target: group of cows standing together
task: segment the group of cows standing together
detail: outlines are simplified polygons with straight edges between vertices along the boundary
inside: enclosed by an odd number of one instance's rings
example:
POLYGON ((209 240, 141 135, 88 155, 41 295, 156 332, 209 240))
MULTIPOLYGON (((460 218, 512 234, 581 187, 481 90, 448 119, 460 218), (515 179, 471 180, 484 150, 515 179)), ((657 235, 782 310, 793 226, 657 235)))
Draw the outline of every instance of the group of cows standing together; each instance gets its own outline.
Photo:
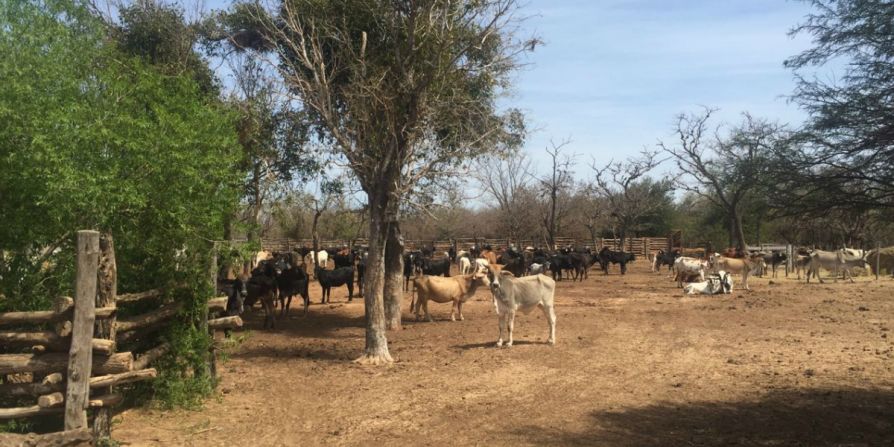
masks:
MULTIPOLYGON (((620 264, 620 274, 626 274, 627 263, 635 261, 634 254, 605 248, 597 252, 590 249, 569 247, 551 251, 530 247, 518 251, 513 245, 498 254, 489 245, 459 250, 454 246, 443 252, 437 252, 432 245, 406 252, 403 259, 406 291, 412 279, 414 294, 409 308, 418 321, 423 313, 428 321, 432 321, 428 308, 428 302, 451 303, 451 320, 463 320, 462 305, 482 286, 490 289, 499 319, 500 337, 496 345, 511 345, 516 311, 527 313, 536 307, 542 308, 549 325, 548 343, 555 343, 556 316, 554 306, 555 283, 564 277, 573 281, 583 281, 591 267, 598 264, 606 275, 611 264, 620 264), (451 276, 451 266, 455 264, 460 275, 451 276)), ((363 279, 366 268, 367 254, 363 248, 353 249, 344 246, 313 252, 306 248, 283 254, 260 252, 249 275, 242 275, 234 279, 218 279, 218 289, 229 296, 228 313, 236 315, 260 301, 265 312, 264 327, 275 327, 275 302, 278 297, 281 316, 287 314, 293 297, 300 296, 304 302, 304 313, 307 314, 309 303, 307 264, 313 265, 314 276, 322 288, 321 304, 329 301, 332 287, 347 286, 349 302, 353 299, 355 279, 362 295, 363 279), (327 269, 331 257, 335 268, 327 269)), ((734 250, 706 255, 704 251, 660 250, 651 256, 652 270, 658 272, 664 264, 673 272, 675 281, 689 294, 708 294, 731 293, 733 289, 732 274, 741 275, 743 286, 747 291, 749 275, 762 275, 769 265, 775 278, 778 266, 788 262, 785 252, 743 253, 734 250)), ((792 261, 796 272, 806 271, 808 283, 812 275, 820 280, 819 268, 833 272, 837 281, 840 272, 853 281, 851 271, 853 267, 869 268, 866 253, 858 250, 843 249, 837 251, 799 250, 792 261)))
MULTIPOLYGON (((779 265, 787 265, 788 257, 784 251, 757 252, 747 253, 730 248, 722 254, 715 253, 705 257, 685 256, 681 249, 669 251, 659 250, 653 258, 652 270, 658 272, 662 266, 667 265, 679 287, 683 287, 688 294, 699 294, 732 293, 732 279, 728 276, 733 273, 742 275, 743 287, 749 291, 748 278, 752 275, 762 275, 769 266, 772 270, 772 275, 776 278, 779 265)), ((853 282, 853 268, 872 269, 867 259, 869 254, 863 250, 845 248, 835 251, 802 248, 797 250, 791 264, 800 279, 801 271, 805 271, 807 283, 813 276, 821 282, 820 269, 831 271, 836 282, 841 275, 853 282)))

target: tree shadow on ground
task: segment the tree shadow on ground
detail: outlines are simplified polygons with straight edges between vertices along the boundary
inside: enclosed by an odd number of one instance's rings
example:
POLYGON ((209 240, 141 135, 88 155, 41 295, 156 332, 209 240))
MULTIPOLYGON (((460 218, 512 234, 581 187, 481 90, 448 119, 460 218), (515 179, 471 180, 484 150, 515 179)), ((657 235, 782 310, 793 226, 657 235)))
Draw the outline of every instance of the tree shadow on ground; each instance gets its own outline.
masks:
POLYGON ((669 403, 615 411, 598 411, 591 414, 591 427, 583 431, 564 431, 559 423, 551 427, 527 426, 514 430, 514 434, 535 445, 586 445, 637 446, 709 446, 732 445, 757 446, 894 446, 894 390, 820 389, 815 390, 787 390, 771 392, 759 400, 736 402, 700 402, 678 405, 669 403))

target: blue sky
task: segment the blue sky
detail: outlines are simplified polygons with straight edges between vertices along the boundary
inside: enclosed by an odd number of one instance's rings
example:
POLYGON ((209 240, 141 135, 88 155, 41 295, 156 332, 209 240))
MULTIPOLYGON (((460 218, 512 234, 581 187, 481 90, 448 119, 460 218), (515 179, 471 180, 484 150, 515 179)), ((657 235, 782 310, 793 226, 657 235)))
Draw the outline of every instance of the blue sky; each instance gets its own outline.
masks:
POLYGON ((503 101, 505 105, 524 109, 532 127, 540 129, 529 138, 525 149, 538 161, 545 160, 543 153, 550 140, 573 139, 568 151, 579 154, 578 173, 587 175, 592 157, 601 163, 638 153, 643 146, 654 147, 658 139, 671 139, 675 114, 699 110, 700 104, 719 108, 718 121, 737 122, 742 111, 797 126, 805 115, 784 97, 794 91, 793 73, 782 66, 784 60, 810 46, 806 37, 790 38, 786 33, 810 12, 810 6, 800 1, 770 0, 532 0, 522 10, 531 16, 522 27, 547 42, 526 59, 531 65, 517 75, 515 93, 503 101))
MULTIPOLYGON (((533 130, 524 149, 545 170, 545 148, 551 140, 572 139, 567 152, 578 154, 578 178, 589 177, 591 159, 601 163, 637 154, 644 147, 654 148, 658 140, 671 140, 675 115, 699 110, 702 105, 719 108, 717 122, 738 122, 743 112, 797 126, 806 116, 785 98, 795 87, 792 72, 782 66, 784 60, 811 46, 807 37, 790 38, 787 33, 812 10, 806 2, 794 0, 519 0, 523 5, 519 15, 529 17, 522 25, 522 36, 534 34, 546 42, 523 60, 528 65, 516 74, 514 92, 503 100, 503 106, 523 109, 533 130)), ((219 9, 229 6, 231 0, 207 0, 204 7, 219 9)), ((672 168, 668 162, 659 171, 672 168)))

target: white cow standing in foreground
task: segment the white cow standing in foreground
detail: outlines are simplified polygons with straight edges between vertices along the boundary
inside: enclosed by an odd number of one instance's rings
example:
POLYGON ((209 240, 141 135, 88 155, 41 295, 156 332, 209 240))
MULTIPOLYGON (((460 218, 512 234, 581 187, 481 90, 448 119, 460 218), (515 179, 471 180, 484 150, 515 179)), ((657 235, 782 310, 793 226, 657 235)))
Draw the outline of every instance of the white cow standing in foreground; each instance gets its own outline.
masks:
POLYGON ((504 327, 508 332, 508 340, 505 345, 510 348, 513 343, 514 318, 517 310, 527 314, 536 307, 540 307, 543 311, 549 324, 549 334, 547 342, 551 344, 556 344, 555 334, 556 316, 554 306, 555 280, 541 274, 517 278, 508 272, 499 272, 489 271, 488 276, 496 310, 499 317, 499 338, 496 344, 497 348, 504 345, 504 327))

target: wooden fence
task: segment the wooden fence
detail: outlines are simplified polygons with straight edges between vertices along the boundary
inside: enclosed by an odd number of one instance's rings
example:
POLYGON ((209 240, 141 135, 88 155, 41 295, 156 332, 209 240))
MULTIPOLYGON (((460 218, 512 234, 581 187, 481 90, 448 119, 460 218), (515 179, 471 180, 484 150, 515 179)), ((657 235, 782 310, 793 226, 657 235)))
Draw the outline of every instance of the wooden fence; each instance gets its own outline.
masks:
MULTIPOLYGON (((530 239, 513 240, 508 238, 456 238, 452 240, 405 240, 405 248, 411 250, 433 245, 437 252, 448 251, 454 241, 459 249, 467 249, 474 245, 481 247, 489 245, 496 250, 504 249, 513 243, 519 250, 529 246, 537 247, 544 245, 543 241, 530 239)), ((643 237, 625 239, 625 246, 623 251, 631 252, 638 256, 642 256, 660 249, 667 249, 669 245, 669 237, 643 237)), ((276 239, 262 239, 261 244, 262 249, 271 252, 289 252, 300 247, 312 247, 312 239, 290 239, 278 238, 276 239)), ((593 240, 580 240, 569 237, 556 237, 556 245, 560 247, 571 246, 590 246, 597 250, 607 246, 614 250, 619 250, 620 239, 600 238, 593 240)), ((318 243, 320 248, 324 248, 348 246, 367 246, 367 240, 362 238, 354 240, 332 239, 322 240, 318 243)), ((234 242, 245 242, 245 240, 235 240, 234 242)))
MULTIPOLYGON (((137 293, 117 294, 117 274, 112 237, 93 231, 79 231, 77 235, 77 269, 74 298, 58 297, 51 310, 0 313, 0 327, 15 327, 15 330, 0 330, 0 345, 6 353, 0 354, 0 396, 6 401, 32 401, 31 405, 0 409, 0 420, 64 414, 64 432, 45 435, 2 435, 2 445, 51 443, 55 445, 87 445, 94 440, 111 436, 111 408, 124 400, 117 386, 155 378, 158 372, 149 365, 170 350, 170 344, 158 340, 158 332, 170 324, 181 308, 181 302, 161 303, 169 290, 162 288, 137 293), (118 318, 118 311, 150 300, 160 302, 152 310, 138 315, 118 318), (118 350, 121 347, 145 348, 139 353, 118 350), (88 427, 88 409, 93 413, 93 428, 88 427)), ((219 297, 208 300, 208 314, 198 323, 211 331, 242 327, 240 317, 212 318, 215 314, 225 310, 227 297, 219 297)), ((209 353, 208 371, 199 373, 216 374, 214 350, 209 353)))

